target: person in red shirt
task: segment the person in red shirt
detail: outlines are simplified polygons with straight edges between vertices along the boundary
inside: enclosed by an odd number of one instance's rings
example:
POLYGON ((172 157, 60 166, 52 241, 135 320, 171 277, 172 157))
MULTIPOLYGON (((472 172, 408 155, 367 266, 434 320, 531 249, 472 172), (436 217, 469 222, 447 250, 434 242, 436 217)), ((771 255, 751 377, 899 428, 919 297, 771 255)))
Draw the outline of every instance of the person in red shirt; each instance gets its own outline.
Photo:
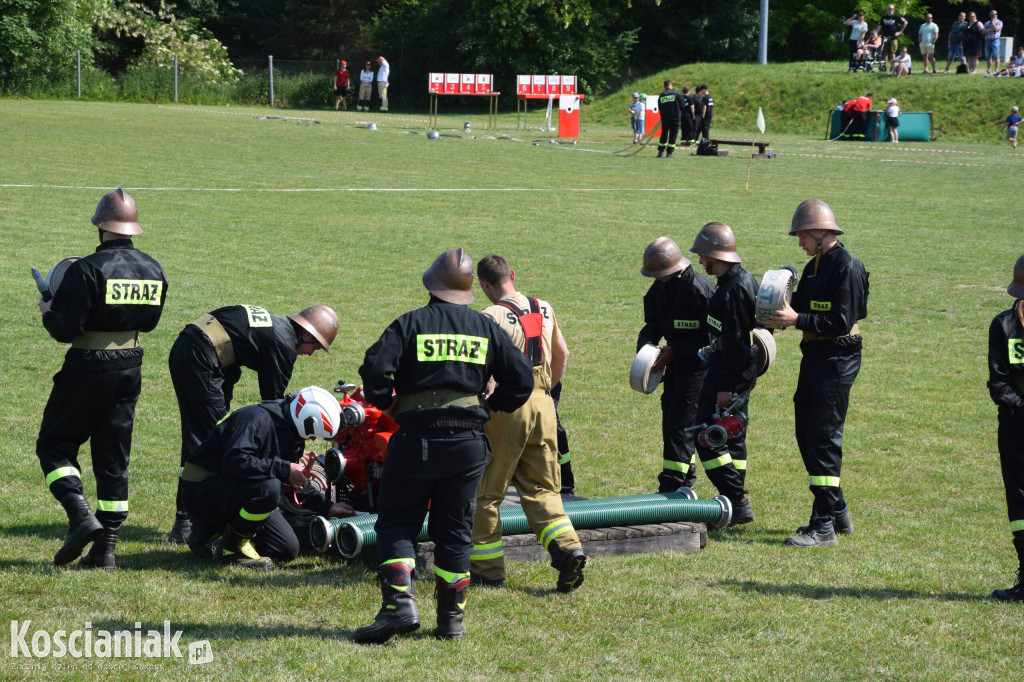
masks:
POLYGON ((873 93, 868 93, 853 100, 846 102, 843 106, 841 119, 844 136, 848 138, 856 134, 864 135, 866 128, 867 113, 871 110, 873 93))
POLYGON ((349 72, 347 68, 347 62, 342 59, 338 68, 334 74, 334 93, 336 98, 335 107, 337 112, 340 103, 343 110, 347 110, 347 98, 349 82, 349 72))

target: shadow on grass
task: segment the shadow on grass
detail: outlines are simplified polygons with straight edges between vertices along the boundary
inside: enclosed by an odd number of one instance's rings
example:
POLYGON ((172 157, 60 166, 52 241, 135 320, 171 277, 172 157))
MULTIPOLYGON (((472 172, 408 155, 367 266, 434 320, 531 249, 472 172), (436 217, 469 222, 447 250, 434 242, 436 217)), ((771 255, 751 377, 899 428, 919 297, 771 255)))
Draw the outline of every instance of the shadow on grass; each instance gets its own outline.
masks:
MULTIPOLYGON (((48 540, 58 540, 62 542, 68 533, 68 524, 65 518, 58 522, 17 525, 0 525, 0 535, 7 537, 33 537, 48 540)), ((166 537, 166 532, 152 527, 143 527, 131 525, 130 519, 122 528, 119 535, 121 541, 142 542, 163 542, 166 537)))
POLYGON ((979 594, 952 592, 941 592, 935 593, 895 588, 874 588, 840 587, 794 583, 788 584, 780 584, 750 581, 726 580, 711 583, 711 587, 734 587, 749 592, 772 595, 798 596, 810 599, 854 598, 887 601, 895 599, 956 601, 963 602, 990 602, 991 598, 986 594, 979 594))

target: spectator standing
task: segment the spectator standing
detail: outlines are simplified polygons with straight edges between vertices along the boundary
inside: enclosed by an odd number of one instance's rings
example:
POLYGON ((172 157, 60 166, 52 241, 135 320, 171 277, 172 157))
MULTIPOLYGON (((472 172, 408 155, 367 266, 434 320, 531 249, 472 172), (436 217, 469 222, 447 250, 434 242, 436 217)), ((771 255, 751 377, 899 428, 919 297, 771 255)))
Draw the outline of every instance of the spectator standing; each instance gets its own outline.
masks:
POLYGON ((388 94, 390 67, 389 63, 383 56, 379 56, 376 61, 379 65, 377 76, 378 93, 381 101, 380 107, 380 111, 384 112, 388 112, 388 94))
POLYGON ((369 111, 369 106, 372 94, 372 87, 374 75, 371 68, 371 64, 368 60, 360 74, 360 84, 357 102, 357 111, 369 111))
POLYGON ((923 64, 922 74, 928 73, 928 64, 931 63, 931 73, 936 74, 935 56, 934 58, 935 47, 939 34, 939 29, 938 25, 934 23, 932 13, 927 13, 925 19, 925 23, 921 25, 918 31, 919 48, 922 56, 923 64))
POLYGON ((967 63, 969 74, 975 74, 977 69, 978 59, 981 56, 985 31, 984 26, 978 19, 974 12, 969 12, 967 20, 968 26, 965 33, 963 47, 963 53, 967 63))
POLYGON ((947 42, 947 64, 943 73, 948 73, 950 65, 955 61, 966 63, 964 56, 964 40, 968 25, 965 12, 960 12, 956 20, 951 26, 947 42))
POLYGON ((994 10, 990 12, 990 20, 984 24, 984 55, 987 61, 986 68, 986 75, 994 74, 1000 70, 999 40, 1004 23, 997 18, 997 12, 994 10))
POLYGON ((632 100, 628 107, 631 117, 631 126, 633 133, 633 144, 638 144, 641 140, 644 134, 645 116, 645 105, 640 99, 640 93, 634 92, 632 95, 632 100))
POLYGON ((887 129, 889 133, 890 141, 894 143, 898 143, 898 131, 900 110, 896 98, 891 98, 887 103, 887 107, 885 112, 887 129))
POLYGON ((1016 150, 1017 146, 1017 141, 1018 127, 1023 118, 1017 114, 1019 110, 1017 106, 1010 107, 1010 114, 1005 120, 1002 126, 1006 132, 1006 137, 1010 142, 1013 149, 1016 150))
POLYGON ((856 57, 857 51, 868 29, 868 26, 864 19, 865 15, 863 11, 857 11, 850 18, 842 20, 844 24, 850 27, 849 43, 851 64, 856 57))
POLYGON ((887 12, 880 20, 879 24, 876 28, 876 32, 886 40, 884 52, 887 70, 889 69, 890 61, 895 58, 898 52, 898 40, 905 30, 908 22, 903 16, 895 13, 895 6, 891 4, 887 8, 887 12))
POLYGON ((335 72, 334 77, 334 93, 336 98, 335 105, 336 112, 340 103, 343 109, 347 111, 347 96, 348 92, 350 75, 347 66, 347 62, 342 60, 335 72))

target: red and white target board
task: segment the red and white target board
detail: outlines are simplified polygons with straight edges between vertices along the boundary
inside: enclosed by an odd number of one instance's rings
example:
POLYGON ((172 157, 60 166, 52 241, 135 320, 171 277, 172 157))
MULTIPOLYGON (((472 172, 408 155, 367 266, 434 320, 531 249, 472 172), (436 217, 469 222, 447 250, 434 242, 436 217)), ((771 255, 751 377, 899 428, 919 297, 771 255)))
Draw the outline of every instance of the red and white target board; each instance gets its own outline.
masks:
POLYGON ((645 135, 649 135, 660 123, 659 95, 648 95, 646 99, 645 120, 645 135))
POLYGON ((437 128, 437 103, 439 95, 465 95, 486 96, 490 98, 489 117, 489 128, 496 128, 497 97, 501 94, 493 90, 493 74, 459 73, 451 73, 431 72, 428 77, 428 92, 430 96, 430 128, 437 128))
POLYGON ((577 91, 577 76, 571 75, 517 74, 516 90, 517 106, 517 128, 519 128, 520 111, 522 111, 524 128, 527 100, 551 100, 552 104, 558 103, 558 137, 579 137, 579 105, 585 96, 577 91))

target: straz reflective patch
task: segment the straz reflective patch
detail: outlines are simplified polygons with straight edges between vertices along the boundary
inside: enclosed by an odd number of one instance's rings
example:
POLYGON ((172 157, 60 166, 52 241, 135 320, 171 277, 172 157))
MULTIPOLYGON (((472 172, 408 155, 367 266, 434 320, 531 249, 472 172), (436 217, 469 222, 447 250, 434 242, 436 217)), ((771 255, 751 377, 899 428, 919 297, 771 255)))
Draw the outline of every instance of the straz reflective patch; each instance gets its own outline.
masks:
POLYGON ((827 301, 818 301, 810 300, 810 309, 813 311, 831 311, 831 302, 827 301))
POLYGON ((163 283, 156 280, 112 279, 106 281, 105 304, 128 305, 160 305, 163 283))
POLYGON ((489 341, 487 338, 457 334, 418 334, 416 338, 417 352, 417 360, 422 362, 437 361, 449 361, 464 362, 474 364, 486 364, 489 341))
POLYGON ((1024 364, 1024 339, 1018 338, 1016 339, 1008 339, 1008 360, 1009 364, 1024 364))
POLYGON ((707 323, 716 330, 721 331, 722 329, 722 322, 711 316, 709 314, 707 317, 707 323))
POLYGON ((272 327, 273 323, 269 312, 262 307, 247 305, 242 305, 246 311, 250 328, 261 328, 272 327))
POLYGON ((674 320, 674 329, 699 329, 699 320, 674 320))

